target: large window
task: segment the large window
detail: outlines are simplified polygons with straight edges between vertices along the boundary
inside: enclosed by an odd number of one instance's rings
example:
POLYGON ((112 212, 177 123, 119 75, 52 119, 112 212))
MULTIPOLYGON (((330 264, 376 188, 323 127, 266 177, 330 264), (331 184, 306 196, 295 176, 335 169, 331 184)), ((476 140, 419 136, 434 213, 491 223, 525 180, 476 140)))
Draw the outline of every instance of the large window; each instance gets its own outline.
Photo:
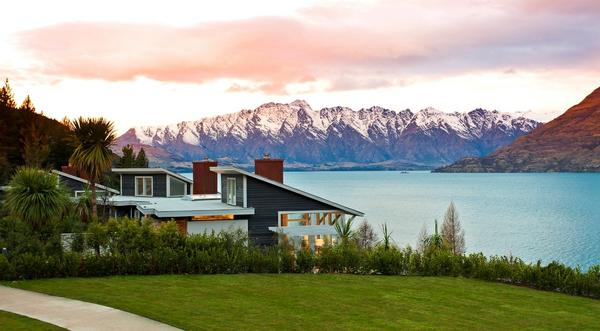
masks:
POLYGON ((135 179, 135 195, 138 196, 152 196, 153 194, 153 179, 152 177, 148 177, 136 176, 135 179))
POLYGON ((236 205, 236 179, 234 178, 227 178, 226 184, 227 194, 227 204, 232 205, 236 205))
POLYGON ((169 194, 171 197, 182 196, 186 194, 186 183, 177 179, 173 177, 169 176, 169 186, 170 184, 169 191, 170 189, 169 194))

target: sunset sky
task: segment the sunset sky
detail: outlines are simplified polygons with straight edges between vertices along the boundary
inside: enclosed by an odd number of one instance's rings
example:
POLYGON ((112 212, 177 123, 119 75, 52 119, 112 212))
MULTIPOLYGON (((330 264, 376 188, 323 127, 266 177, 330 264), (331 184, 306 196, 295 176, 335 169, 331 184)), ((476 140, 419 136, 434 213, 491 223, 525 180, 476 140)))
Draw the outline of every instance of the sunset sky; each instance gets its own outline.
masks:
POLYGON ((304 99, 315 108, 342 105, 356 109, 378 105, 396 110, 408 108, 417 110, 430 106, 446 111, 467 111, 479 107, 511 112, 532 111, 545 120, 561 113, 600 85, 600 0, 516 0, 494 1, 461 0, 447 1, 257 1, 18 1, 5 2, 0 23, 0 76, 9 78, 19 102, 29 93, 38 108, 51 117, 104 116, 114 121, 120 134, 132 126, 166 124, 255 107, 269 101, 283 102, 304 99))

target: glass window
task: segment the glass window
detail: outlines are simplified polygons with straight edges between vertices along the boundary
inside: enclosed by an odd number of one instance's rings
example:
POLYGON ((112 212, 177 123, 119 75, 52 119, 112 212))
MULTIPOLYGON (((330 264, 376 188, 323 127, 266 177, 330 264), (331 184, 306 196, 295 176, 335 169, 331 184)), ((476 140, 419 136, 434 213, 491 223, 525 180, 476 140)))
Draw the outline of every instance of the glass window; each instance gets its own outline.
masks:
POLYGON ((153 178, 151 177, 136 177, 135 180, 135 190, 136 196, 152 196, 153 192, 152 188, 153 182, 153 178))
POLYGON ((177 179, 173 177, 169 177, 170 192, 170 196, 182 196, 186 194, 186 185, 184 182, 177 179))
POLYGON ((227 178, 227 204, 234 205, 236 205, 236 179, 234 178, 227 178))

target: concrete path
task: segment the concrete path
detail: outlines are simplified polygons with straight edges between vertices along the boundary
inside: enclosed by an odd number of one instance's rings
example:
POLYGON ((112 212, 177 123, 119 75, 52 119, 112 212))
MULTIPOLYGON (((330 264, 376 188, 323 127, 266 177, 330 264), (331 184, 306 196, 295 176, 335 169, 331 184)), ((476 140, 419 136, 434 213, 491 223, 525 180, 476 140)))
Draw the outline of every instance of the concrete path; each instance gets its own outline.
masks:
POLYGON ((0 286, 0 309, 33 318, 71 330, 141 330, 147 331, 158 330, 180 330, 168 325, 143 317, 123 311, 100 305, 18 289, 0 286))

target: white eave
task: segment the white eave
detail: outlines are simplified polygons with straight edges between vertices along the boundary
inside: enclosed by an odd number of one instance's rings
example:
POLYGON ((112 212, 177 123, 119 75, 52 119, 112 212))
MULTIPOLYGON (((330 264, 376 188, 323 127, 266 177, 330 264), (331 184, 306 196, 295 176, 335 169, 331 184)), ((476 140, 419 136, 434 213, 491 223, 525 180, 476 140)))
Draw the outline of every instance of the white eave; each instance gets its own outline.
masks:
POLYGON ((111 171, 118 174, 146 175, 151 174, 166 174, 181 180, 187 183, 192 184, 193 180, 189 178, 163 168, 112 168, 111 171))
POLYGON ((217 173, 222 174, 238 174, 248 176, 267 183, 303 196, 320 202, 329 205, 345 212, 352 215, 358 216, 362 216, 365 214, 359 211, 342 205, 326 199, 301 190, 281 183, 256 174, 251 172, 246 171, 235 167, 227 166, 221 166, 217 167, 211 167, 210 170, 217 173))

